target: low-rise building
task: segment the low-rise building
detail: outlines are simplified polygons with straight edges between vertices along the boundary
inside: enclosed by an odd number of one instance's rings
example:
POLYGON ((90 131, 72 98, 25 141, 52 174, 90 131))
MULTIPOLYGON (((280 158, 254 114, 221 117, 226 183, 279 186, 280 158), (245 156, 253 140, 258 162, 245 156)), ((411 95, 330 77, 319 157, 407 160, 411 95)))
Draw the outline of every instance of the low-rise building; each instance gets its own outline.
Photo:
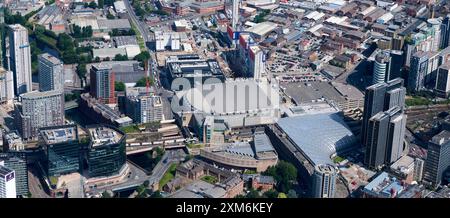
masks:
POLYGON ((222 165, 228 167, 238 169, 248 169, 255 170, 258 172, 264 172, 268 167, 276 165, 278 161, 278 156, 269 139, 264 132, 256 132, 251 143, 245 142, 238 142, 230 144, 219 145, 201 149, 200 154, 201 157, 216 164, 222 165))

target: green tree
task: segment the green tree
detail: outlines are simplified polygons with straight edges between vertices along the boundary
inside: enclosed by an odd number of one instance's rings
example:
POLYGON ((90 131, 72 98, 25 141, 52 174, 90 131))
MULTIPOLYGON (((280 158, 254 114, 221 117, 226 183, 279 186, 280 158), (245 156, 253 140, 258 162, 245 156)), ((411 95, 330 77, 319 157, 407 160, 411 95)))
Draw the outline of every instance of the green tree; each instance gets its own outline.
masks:
POLYGON ((278 192, 278 191, 271 189, 273 190, 269 190, 264 193, 263 196, 269 198, 277 198, 279 193, 278 192))
POLYGON ((119 81, 115 81, 115 91, 125 91, 125 85, 124 83, 119 81))
POLYGON ((72 50, 67 50, 62 53, 62 58, 64 63, 67 64, 71 64, 78 63, 79 59, 79 58, 74 49, 70 49, 72 50))
POLYGON ((62 33, 58 35, 57 42, 57 48, 61 50, 61 51, 73 49, 74 48, 74 44, 72 39, 69 35, 65 33, 62 33))
POLYGON ((152 82, 151 78, 147 77, 144 77, 140 79, 136 82, 135 87, 146 87, 147 81, 148 78, 150 85, 152 85, 153 81, 152 82))
POLYGON ((150 53, 148 51, 144 51, 142 52, 137 55, 136 55, 134 59, 140 61, 144 61, 149 59, 150 57, 150 53))
POLYGON ((86 64, 79 64, 76 69, 76 71, 77 75, 81 78, 85 78, 87 73, 86 64))
POLYGON ((284 161, 281 161, 275 166, 270 167, 262 174, 272 176, 277 182, 277 187, 278 191, 284 192, 286 193, 291 187, 291 183, 297 179, 297 170, 294 165, 288 162, 284 161))
POLYGON ((82 29, 81 27, 77 25, 73 25, 73 36, 76 38, 81 38, 82 36, 82 29))
POLYGON ((128 60, 128 59, 127 55, 116 54, 114 58, 115 61, 124 61, 128 60))

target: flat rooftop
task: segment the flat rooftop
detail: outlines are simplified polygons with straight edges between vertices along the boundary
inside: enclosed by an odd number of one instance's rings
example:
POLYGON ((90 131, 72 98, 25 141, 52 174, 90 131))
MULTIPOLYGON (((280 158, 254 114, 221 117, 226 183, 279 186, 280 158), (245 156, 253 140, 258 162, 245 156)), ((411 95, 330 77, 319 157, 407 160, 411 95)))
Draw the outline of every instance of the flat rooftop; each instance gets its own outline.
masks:
POLYGON ((431 139, 432 142, 439 145, 442 145, 446 143, 450 140, 450 131, 444 130, 442 131, 436 135, 431 139))
POLYGON ((115 144, 119 142, 124 136, 123 134, 109 127, 103 126, 98 126, 100 127, 88 128, 89 135, 90 134, 92 145, 94 147, 105 145, 115 144))
POLYGON ((276 23, 270 22, 263 22, 256 24, 256 25, 246 29, 246 31, 247 31, 259 36, 263 36, 275 30, 278 26, 276 23))
POLYGON ((322 98, 336 102, 341 102, 346 100, 332 85, 327 82, 314 81, 312 82, 294 82, 281 84, 281 86, 284 90, 287 95, 291 98, 298 104, 305 103, 309 103, 313 102, 322 101, 322 98))
POLYGON ((77 129, 77 127, 73 125, 69 126, 67 126, 56 128, 49 128, 41 129, 40 133, 46 144, 49 145, 78 140, 77 129))

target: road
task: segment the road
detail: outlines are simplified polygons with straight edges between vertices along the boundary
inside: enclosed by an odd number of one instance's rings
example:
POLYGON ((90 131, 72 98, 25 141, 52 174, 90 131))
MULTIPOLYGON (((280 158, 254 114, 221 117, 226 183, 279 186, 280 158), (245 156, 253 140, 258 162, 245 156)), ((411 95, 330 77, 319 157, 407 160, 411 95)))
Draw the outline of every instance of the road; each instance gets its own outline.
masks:
MULTIPOLYGON (((130 0, 124 0, 125 6, 127 10, 128 11, 133 23, 136 25, 143 38, 146 43, 150 41, 149 39, 149 35, 150 35, 148 30, 143 23, 141 23, 139 19, 136 15, 132 6, 130 2, 130 0)), ((147 49, 148 51, 148 48, 147 49)))
POLYGON ((32 195, 31 197, 34 198, 50 198, 49 193, 48 195, 44 189, 45 183, 44 186, 41 184, 41 180, 38 178, 41 178, 41 176, 35 166, 30 166, 28 172, 28 176, 29 190, 32 195))

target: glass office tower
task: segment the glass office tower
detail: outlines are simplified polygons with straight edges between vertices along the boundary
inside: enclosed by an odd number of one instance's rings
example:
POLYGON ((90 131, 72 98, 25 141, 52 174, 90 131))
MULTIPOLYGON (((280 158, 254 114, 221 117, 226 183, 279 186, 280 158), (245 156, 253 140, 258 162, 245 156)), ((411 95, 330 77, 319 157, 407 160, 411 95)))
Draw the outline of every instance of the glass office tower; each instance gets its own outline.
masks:
POLYGON ((125 134, 119 130, 113 127, 104 125, 96 125, 87 127, 90 137, 91 141, 88 150, 87 157, 89 176, 92 177, 105 177, 114 175, 118 174, 126 162, 125 134))

